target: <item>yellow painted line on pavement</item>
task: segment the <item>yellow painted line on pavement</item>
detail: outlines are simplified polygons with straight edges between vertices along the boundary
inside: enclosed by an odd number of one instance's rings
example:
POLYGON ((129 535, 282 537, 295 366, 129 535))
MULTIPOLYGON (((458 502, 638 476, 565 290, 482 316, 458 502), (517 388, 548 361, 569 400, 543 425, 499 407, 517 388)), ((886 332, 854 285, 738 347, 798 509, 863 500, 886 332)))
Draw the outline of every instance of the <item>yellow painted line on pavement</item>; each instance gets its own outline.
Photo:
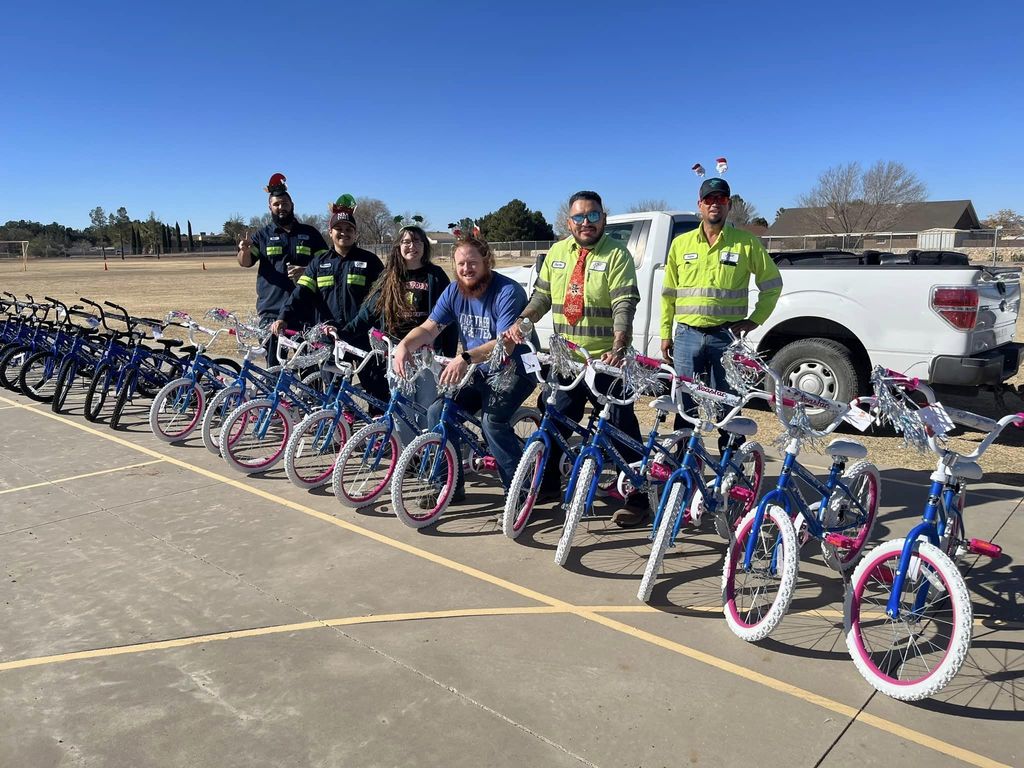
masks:
MULTIPOLYGON (((1006 765, 979 754, 913 730, 894 722, 865 713, 859 713, 858 709, 701 651, 618 621, 593 610, 588 610, 480 570, 337 518, 304 505, 132 442, 111 433, 106 433, 48 411, 34 410, 39 415, 185 469, 377 542, 557 609, 557 613, 572 614, 765 687, 868 725, 980 768, 1010 768, 1006 765)), ((0 396, 0 402, 17 405, 14 401, 0 396)), ((116 655, 116 649, 111 649, 109 655, 116 655)), ((261 630, 242 630, 242 632, 257 632, 261 630)), ((314 626, 321 626, 323 622, 314 622, 314 626)))
POLYGON ((119 472, 127 470, 151 465, 164 462, 163 458, 117 467, 56 479, 8 489, 0 490, 0 495, 13 493, 51 485, 55 485, 81 479, 119 472))

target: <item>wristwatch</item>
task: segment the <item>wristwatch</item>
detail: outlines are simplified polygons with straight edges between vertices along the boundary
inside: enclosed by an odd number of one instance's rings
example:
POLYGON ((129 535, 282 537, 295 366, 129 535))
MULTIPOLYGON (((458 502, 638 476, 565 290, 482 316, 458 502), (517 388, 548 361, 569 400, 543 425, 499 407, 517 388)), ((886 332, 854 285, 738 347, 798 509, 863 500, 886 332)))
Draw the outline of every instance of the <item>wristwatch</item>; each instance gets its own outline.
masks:
POLYGON ((472 361, 471 357, 469 353, 465 351, 461 353, 461 358, 467 365, 471 365, 472 361))

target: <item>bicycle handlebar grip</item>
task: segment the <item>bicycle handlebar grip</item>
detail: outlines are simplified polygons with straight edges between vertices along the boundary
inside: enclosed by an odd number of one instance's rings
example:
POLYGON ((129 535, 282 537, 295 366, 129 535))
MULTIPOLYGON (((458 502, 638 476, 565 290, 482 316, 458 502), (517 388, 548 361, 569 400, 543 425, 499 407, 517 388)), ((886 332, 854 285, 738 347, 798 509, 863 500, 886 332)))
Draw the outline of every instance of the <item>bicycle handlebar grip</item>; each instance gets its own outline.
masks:
POLYGON ((377 329, 372 329, 370 333, 372 338, 379 340, 384 340, 386 334, 377 329))
POLYGON ((661 369, 662 362, 656 359, 643 355, 637 354, 636 357, 637 362, 649 368, 656 369, 661 369))

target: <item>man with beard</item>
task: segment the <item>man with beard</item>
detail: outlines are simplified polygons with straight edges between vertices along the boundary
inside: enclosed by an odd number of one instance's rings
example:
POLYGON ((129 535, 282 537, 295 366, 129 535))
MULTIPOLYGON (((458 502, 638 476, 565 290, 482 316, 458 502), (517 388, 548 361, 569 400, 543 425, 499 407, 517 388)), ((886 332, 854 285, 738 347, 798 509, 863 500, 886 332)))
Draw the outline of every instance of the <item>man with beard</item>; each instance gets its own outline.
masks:
MULTIPOLYGON (((639 296, 634 260, 627 249, 605 235, 606 217, 600 196, 594 191, 579 191, 570 198, 567 225, 572 236, 557 243, 550 249, 542 265, 531 300, 520 316, 535 323, 551 309, 553 316, 553 329, 608 364, 620 366, 632 340, 632 324, 639 296)), ((557 395, 556 407, 572 420, 580 421, 587 401, 596 404, 596 398, 588 387, 580 386, 557 395)), ((547 463, 538 502, 555 500, 561 497, 559 470, 561 450, 557 446, 547 463)), ((636 494, 627 499, 628 508, 616 511, 612 520, 623 528, 646 522, 649 511, 642 495, 636 494)), ((632 406, 613 406, 610 422, 641 443, 639 424, 632 406)), ((524 337, 518 322, 507 336, 517 343, 524 337)), ((596 382, 599 388, 612 387, 612 377, 599 375, 596 382)), ((639 456, 624 450, 624 457, 629 461, 638 460, 639 456)))
MULTIPOLYGON (((663 358, 674 365, 677 374, 700 377, 718 390, 729 390, 721 358, 733 335, 739 335, 753 330, 770 316, 781 294, 783 283, 779 270, 758 239, 752 234, 726 225, 731 193, 728 183, 720 178, 708 178, 700 185, 698 205, 702 220, 700 227, 676 237, 670 248, 666 265, 661 302, 660 336, 663 358), (753 273, 759 292, 755 310, 747 317, 749 280, 753 273), (673 320, 677 326, 673 337, 673 320)), ((724 434, 719 440, 719 449, 723 447, 724 434)), ((689 409, 693 402, 686 398, 689 409)))
MULTIPOLYGON (((496 462, 502 485, 507 490, 519 462, 522 446, 511 424, 511 417, 534 388, 536 382, 523 371, 521 356, 526 347, 517 347, 512 350, 512 363, 516 368, 514 382, 508 391, 494 391, 486 380, 487 362, 497 343, 506 343, 500 338, 516 321, 528 301, 524 289, 512 279, 493 271, 494 257, 487 242, 474 235, 464 236, 458 234, 454 253, 455 279, 442 293, 427 320, 408 333, 394 349, 394 370, 401 376, 412 352, 433 342, 446 326, 457 322, 463 353, 449 362, 440 374, 439 386, 450 385, 461 381, 471 363, 480 365, 472 381, 458 393, 456 403, 469 413, 481 410, 483 436, 496 462)), ((459 461, 457 481, 451 501, 458 502, 465 498, 463 470, 459 461)), ((444 400, 439 398, 428 411, 428 424, 438 424, 444 400)), ((457 436, 449 432, 457 456, 461 454, 457 436)))
MULTIPOLYGON (((360 334, 353 330, 361 308, 368 298, 371 287, 383 270, 383 264, 378 256, 357 246, 358 229, 354 212, 356 201, 351 195, 343 195, 330 206, 329 233, 333 247, 314 257, 296 281, 296 287, 281 309, 270 330, 276 335, 289 327, 296 328, 306 316, 312 315, 316 322, 330 323, 339 331, 339 338, 365 350, 369 342, 364 332, 360 334)), ((371 362, 360 372, 360 383, 367 392, 385 402, 390 398, 381 365, 371 362)))
MULTIPOLYGON (((301 223, 295 218, 293 201, 288 192, 284 175, 276 172, 265 188, 269 195, 269 206, 272 222, 239 242, 237 257, 240 266, 246 268, 259 264, 257 280, 257 309, 261 322, 271 322, 277 319, 282 309, 295 287, 294 280, 298 279, 312 259, 327 252, 327 244, 317 228, 301 223)), ((276 364, 276 348, 272 337, 268 344, 268 364, 276 364)), ((302 322, 312 322, 313 314, 301 317, 302 322)))

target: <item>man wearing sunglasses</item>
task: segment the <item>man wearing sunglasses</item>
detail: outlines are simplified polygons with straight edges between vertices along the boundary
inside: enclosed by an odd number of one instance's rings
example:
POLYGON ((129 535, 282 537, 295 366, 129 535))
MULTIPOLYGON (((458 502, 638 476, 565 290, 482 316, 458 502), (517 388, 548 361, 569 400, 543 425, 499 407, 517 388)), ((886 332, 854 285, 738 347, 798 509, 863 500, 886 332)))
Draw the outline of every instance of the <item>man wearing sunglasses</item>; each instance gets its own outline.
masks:
POLYGON ((765 322, 775 307, 784 286, 780 272, 758 239, 752 234, 726 225, 730 204, 730 187, 723 178, 708 178, 700 185, 698 205, 702 220, 700 227, 676 237, 670 248, 666 265, 661 302, 660 336, 663 358, 674 365, 677 374, 700 377, 717 389, 728 390, 721 358, 731 340, 729 332, 738 335, 752 330, 765 322), (754 311, 748 315, 748 293, 751 274, 755 279, 759 292, 754 311))
MULTIPOLYGON (((605 234, 606 216, 600 196, 594 191, 579 191, 570 198, 567 225, 572 236, 553 245, 542 264, 532 298, 520 316, 535 323, 550 310, 553 314, 553 330, 587 349, 592 355, 611 365, 620 366, 631 343, 633 318, 640 298, 633 257, 626 248, 605 234)), ((558 395, 557 406, 563 414, 577 421, 581 420, 587 400, 595 400, 588 387, 582 386, 558 395)), ((554 500, 561 497, 559 469, 560 451, 555 446, 555 452, 547 463, 539 501, 554 500)), ((642 443, 639 426, 633 407, 615 406, 610 423, 642 443)), ((617 510, 612 520, 623 527, 641 524, 647 519, 646 501, 639 498, 627 500, 633 509, 617 510)), ((518 323, 505 334, 513 341, 520 343, 525 335, 518 323)), ((631 461, 640 456, 624 456, 631 461)), ((612 378, 604 377, 609 387, 612 378)))

